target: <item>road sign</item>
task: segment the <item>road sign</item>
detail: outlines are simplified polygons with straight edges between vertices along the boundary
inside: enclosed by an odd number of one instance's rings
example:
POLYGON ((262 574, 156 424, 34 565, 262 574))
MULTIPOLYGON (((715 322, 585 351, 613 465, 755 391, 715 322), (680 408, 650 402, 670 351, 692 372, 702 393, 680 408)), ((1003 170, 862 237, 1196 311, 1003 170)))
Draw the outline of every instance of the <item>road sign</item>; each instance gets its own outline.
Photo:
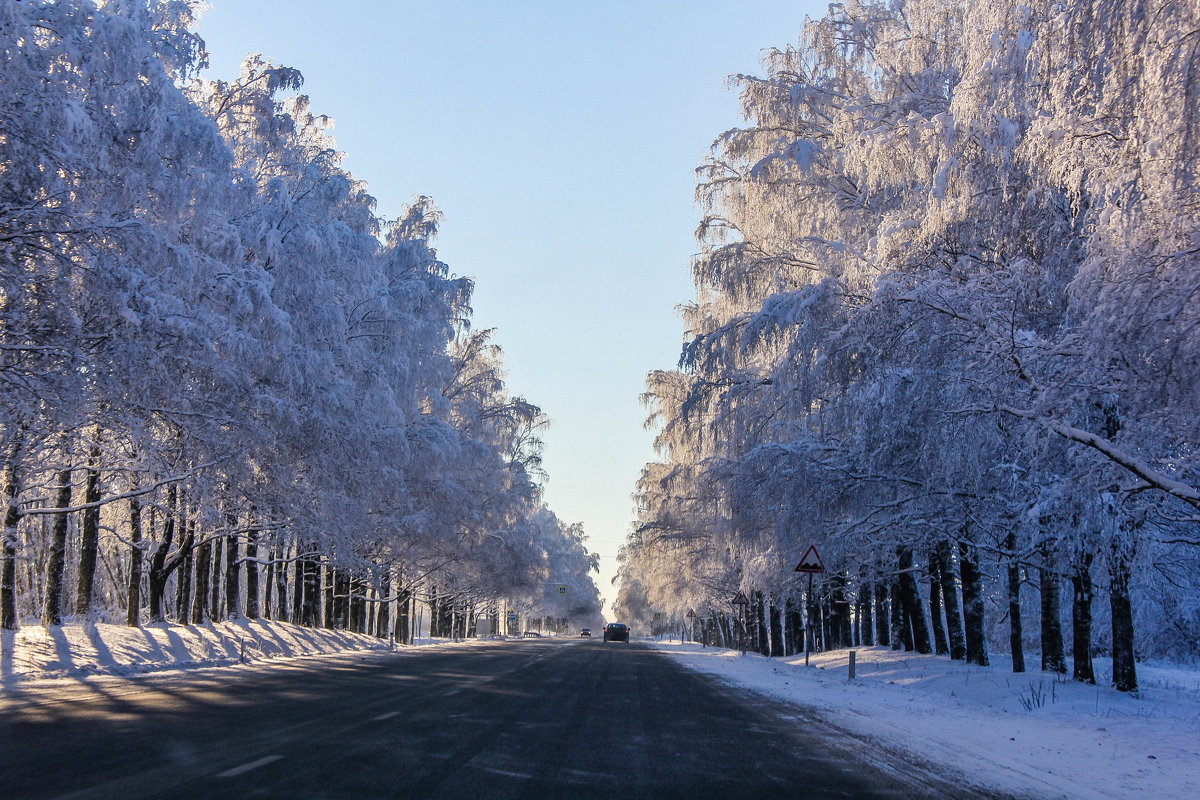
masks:
POLYGON ((557 588, 557 593, 560 595, 566 595, 568 592, 568 587, 565 585, 559 585, 557 588))
POLYGON ((663 616, 663 612, 653 612, 653 621, 658 622, 662 620, 663 616))
POLYGON ((689 618, 696 618, 696 614, 693 610, 689 609, 686 616, 689 618))
POLYGON ((739 605, 748 605, 749 601, 746 597, 742 591, 739 591, 732 600, 732 604, 739 605))
POLYGON ((810 546, 795 569, 796 572, 812 574, 820 574, 825 572, 825 568, 815 546, 810 546))
POLYGON ((516 621, 519 615, 517 611, 513 609, 509 609, 507 613, 508 619, 512 621, 516 621))

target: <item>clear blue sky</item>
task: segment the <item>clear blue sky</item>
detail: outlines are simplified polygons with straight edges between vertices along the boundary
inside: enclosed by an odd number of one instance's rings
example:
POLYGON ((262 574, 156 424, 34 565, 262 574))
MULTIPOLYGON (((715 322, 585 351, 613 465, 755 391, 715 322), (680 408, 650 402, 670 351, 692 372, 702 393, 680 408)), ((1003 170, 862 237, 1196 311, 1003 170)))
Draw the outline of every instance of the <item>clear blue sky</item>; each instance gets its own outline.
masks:
POLYGON ((233 78, 243 57, 252 51, 302 71, 314 111, 334 117, 336 139, 351 172, 368 183, 384 216, 393 216, 418 193, 433 197, 445 215, 438 242, 439 255, 455 273, 476 279, 474 327, 497 327, 496 340, 507 353, 510 389, 544 408, 554 422, 546 434, 547 501, 566 522, 582 522, 601 561, 600 590, 611 608, 615 556, 634 516, 631 496, 643 464, 654 457, 639 398, 647 372, 677 364, 683 329, 674 307, 693 297, 689 268, 699 211, 693 206, 694 170, 717 135, 740 122, 735 94, 724 87, 726 75, 760 74, 759 51, 796 42, 806 14, 820 17, 827 4, 810 0, 603 2, 402 1, 213 0, 199 27, 211 53, 211 76, 233 78))

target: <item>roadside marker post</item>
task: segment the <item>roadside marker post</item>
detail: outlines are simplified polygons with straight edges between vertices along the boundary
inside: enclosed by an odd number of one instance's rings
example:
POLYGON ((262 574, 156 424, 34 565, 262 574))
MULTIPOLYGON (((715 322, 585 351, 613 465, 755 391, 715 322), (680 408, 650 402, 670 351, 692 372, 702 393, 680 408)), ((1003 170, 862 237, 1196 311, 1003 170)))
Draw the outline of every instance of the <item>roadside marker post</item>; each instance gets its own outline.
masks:
POLYGON ((849 651, 848 676, 849 680, 854 680, 856 676, 856 651, 852 650, 849 651))

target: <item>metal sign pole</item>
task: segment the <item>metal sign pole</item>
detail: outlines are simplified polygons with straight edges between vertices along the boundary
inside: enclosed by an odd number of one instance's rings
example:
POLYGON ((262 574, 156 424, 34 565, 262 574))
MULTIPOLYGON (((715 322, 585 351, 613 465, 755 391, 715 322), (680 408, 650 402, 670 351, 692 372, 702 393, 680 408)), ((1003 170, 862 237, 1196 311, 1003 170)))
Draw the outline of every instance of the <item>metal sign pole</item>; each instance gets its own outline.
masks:
POLYGON ((811 617, 813 584, 813 573, 809 572, 808 593, 806 599, 806 607, 805 614, 806 618, 805 649, 805 666, 809 666, 810 651, 811 649, 810 643, 812 635, 812 621, 811 617))

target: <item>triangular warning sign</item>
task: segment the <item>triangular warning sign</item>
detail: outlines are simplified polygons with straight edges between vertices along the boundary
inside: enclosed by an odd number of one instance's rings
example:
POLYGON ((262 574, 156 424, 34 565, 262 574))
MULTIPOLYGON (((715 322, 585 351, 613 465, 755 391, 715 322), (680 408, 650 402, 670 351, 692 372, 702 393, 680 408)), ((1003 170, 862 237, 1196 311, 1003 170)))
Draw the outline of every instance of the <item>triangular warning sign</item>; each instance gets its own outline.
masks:
POLYGON ((739 591, 732 600, 732 604, 742 605, 746 605, 750 604, 743 592, 739 591))
POLYGON ((804 573, 817 574, 824 573, 825 569, 822 561, 814 545, 810 546, 795 569, 796 572, 804 573))
POLYGON ((689 618, 695 618, 696 614, 694 610, 690 609, 689 610, 686 616, 689 618))

